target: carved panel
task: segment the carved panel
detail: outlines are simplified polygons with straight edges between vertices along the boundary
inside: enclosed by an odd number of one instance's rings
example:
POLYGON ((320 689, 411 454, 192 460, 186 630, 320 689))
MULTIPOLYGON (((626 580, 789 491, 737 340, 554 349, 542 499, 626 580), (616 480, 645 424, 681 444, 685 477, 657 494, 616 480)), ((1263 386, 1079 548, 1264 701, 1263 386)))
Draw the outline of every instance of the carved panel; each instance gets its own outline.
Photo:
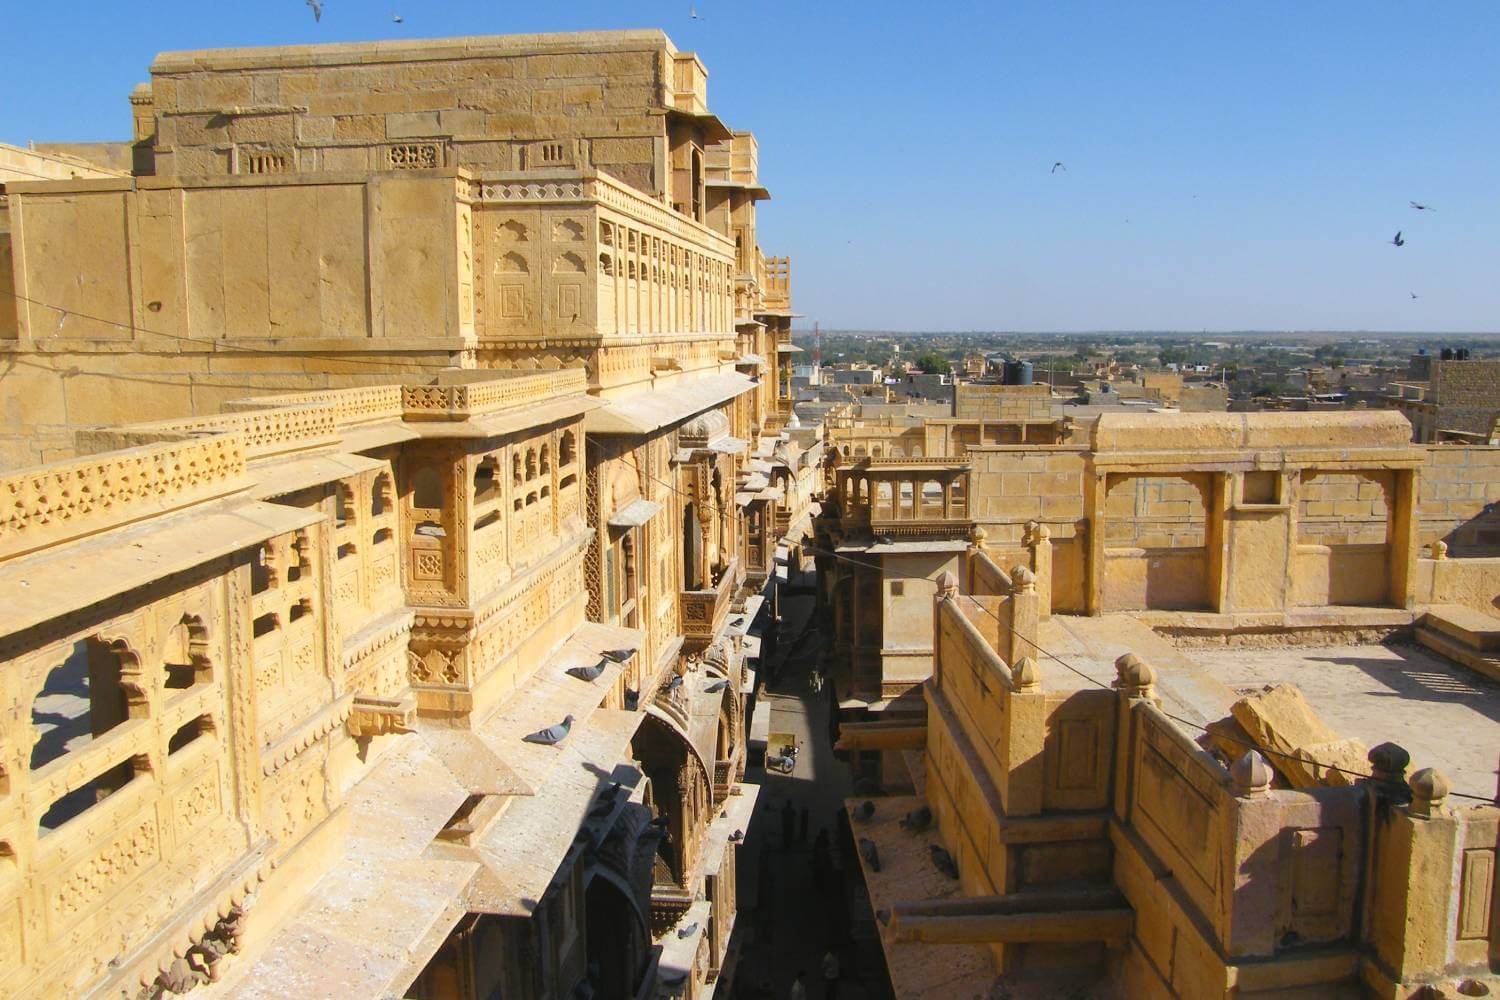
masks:
POLYGON ((1464 851, 1460 889, 1458 939, 1485 939, 1489 937, 1495 886, 1495 869, 1496 851, 1492 848, 1475 848, 1464 851))
POLYGON ((59 880, 51 894, 53 930, 61 930, 71 920, 83 914, 116 886, 156 861, 159 855, 159 833, 154 816, 131 822, 117 837, 85 859, 59 880))
POLYGON ((387 169, 431 169, 442 165, 442 148, 439 143, 424 142, 393 144, 386 148, 387 169))

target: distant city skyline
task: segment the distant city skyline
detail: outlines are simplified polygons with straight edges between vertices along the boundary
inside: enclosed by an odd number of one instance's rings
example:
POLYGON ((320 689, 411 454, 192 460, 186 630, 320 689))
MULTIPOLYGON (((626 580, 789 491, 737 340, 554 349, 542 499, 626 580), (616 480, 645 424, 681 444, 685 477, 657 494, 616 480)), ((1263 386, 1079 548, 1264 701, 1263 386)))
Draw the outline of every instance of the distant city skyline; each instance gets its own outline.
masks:
POLYGON ((761 176, 775 197, 760 212, 760 241, 768 253, 791 255, 797 311, 827 327, 974 330, 995 326, 1066 333, 1112 330, 1483 334, 1500 328, 1500 286, 1496 274, 1500 195, 1493 178, 1500 151, 1493 110, 1500 105, 1500 6, 1472 1, 1420 9, 1398 4, 1216 6, 1190 3, 930 6, 872 2, 856 8, 766 1, 748 19, 729 2, 582 2, 565 7, 500 7, 464 2, 433 9, 330 0, 319 23, 301 1, 215 7, 172 0, 141 10, 117 5, 20 5, 7 15, 12 61, 0 110, 0 141, 125 140, 131 127, 126 96, 159 50, 656 26, 708 64, 710 107, 733 127, 754 130, 762 141, 761 176), (54 41, 65 38, 72 56, 60 70, 54 41))

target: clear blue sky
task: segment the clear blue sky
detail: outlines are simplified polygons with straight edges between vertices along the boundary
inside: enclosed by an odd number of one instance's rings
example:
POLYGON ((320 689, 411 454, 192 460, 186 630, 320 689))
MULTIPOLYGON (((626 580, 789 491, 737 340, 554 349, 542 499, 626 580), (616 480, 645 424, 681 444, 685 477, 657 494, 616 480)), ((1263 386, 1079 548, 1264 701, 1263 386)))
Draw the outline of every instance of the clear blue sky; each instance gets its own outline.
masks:
POLYGON ((1500 5, 1491 0, 1423 5, 1387 3, 922 3, 692 0, 701 19, 689 19, 690 1, 454 2, 328 0, 320 25, 302 1, 86 3, 9 4, 4 82, 0 84, 0 141, 127 138, 127 94, 157 51, 200 47, 654 26, 703 57, 710 71, 710 104, 729 124, 758 133, 762 178, 776 197, 761 210, 761 242, 768 253, 792 255, 795 305, 825 327, 893 329, 1239 329, 1500 330, 1500 5), (1411 199, 1434 204, 1436 213, 1413 212, 1411 199), (1399 228, 1409 240, 1400 250, 1387 242, 1399 228))

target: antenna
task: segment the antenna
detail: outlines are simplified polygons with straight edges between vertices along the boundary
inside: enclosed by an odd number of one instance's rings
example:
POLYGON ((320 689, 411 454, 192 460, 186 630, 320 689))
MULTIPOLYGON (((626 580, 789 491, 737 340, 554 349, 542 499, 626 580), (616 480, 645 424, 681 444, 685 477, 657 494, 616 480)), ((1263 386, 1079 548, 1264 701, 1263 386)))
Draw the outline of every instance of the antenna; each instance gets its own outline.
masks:
POLYGON ((821 367, 821 334, 819 322, 815 321, 813 359, 812 357, 814 367, 821 367))

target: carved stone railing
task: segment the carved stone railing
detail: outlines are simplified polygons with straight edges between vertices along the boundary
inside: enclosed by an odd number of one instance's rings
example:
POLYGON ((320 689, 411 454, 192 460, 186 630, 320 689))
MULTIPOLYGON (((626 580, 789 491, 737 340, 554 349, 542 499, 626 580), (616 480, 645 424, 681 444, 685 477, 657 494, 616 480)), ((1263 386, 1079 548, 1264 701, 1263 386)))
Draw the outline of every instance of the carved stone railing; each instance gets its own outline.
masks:
POLYGON ((739 563, 737 558, 728 567, 714 589, 680 592, 680 609, 684 635, 689 645, 700 648, 709 644, 722 629, 730 609, 731 599, 741 574, 739 563))
POLYGON ((129 449, 120 452, 40 466, 0 477, 0 559, 174 510, 240 489, 245 483, 245 444, 240 434, 224 434, 211 437, 129 449))
POLYGON ((632 187, 598 170, 549 172, 487 173, 474 179, 470 188, 470 196, 477 202, 489 204, 555 202, 595 202, 625 214, 635 221, 655 227, 718 257, 725 263, 733 263, 734 245, 731 239, 696 221, 648 197, 632 187))
POLYGON ((124 428, 82 431, 78 435, 80 448, 96 453, 160 442, 231 433, 239 433, 243 439, 246 458, 257 458, 329 445, 337 442, 338 428, 336 413, 332 405, 331 404, 291 405, 275 409, 258 409, 180 420, 172 420, 133 425, 124 428))
POLYGON ((466 384, 402 387, 403 414, 406 420, 465 420, 479 414, 547 402, 563 396, 584 394, 587 390, 587 375, 583 369, 567 369, 550 372, 525 374, 466 384))
POLYGON ((341 428, 390 419, 399 419, 402 415, 402 393, 400 384, 324 390, 302 393, 254 397, 226 402, 224 409, 231 412, 237 411, 275 409, 292 406, 327 405, 333 408, 336 422, 341 428))
POLYGON ((972 531, 972 521, 963 517, 904 519, 896 520, 872 518, 868 521, 870 532, 875 535, 888 537, 894 540, 910 539, 914 540, 967 539, 972 531))

